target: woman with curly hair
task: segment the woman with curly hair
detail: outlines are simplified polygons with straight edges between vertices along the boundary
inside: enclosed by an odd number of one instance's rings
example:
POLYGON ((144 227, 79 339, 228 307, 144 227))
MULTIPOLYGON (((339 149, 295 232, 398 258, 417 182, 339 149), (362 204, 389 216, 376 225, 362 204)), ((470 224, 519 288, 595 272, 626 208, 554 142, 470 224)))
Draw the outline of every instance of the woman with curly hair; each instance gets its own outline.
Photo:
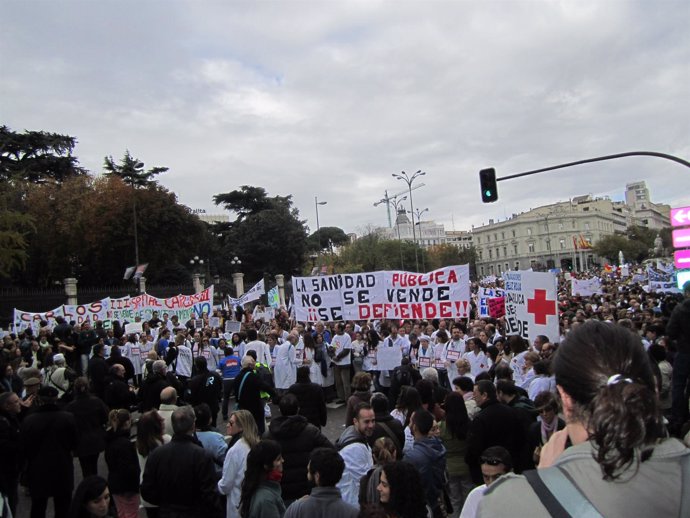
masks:
POLYGON ((604 516, 611 518, 634 516, 690 516, 687 497, 687 467, 690 462, 690 451, 677 439, 669 438, 664 425, 650 362, 639 336, 620 326, 593 320, 580 324, 569 333, 554 355, 553 368, 566 422, 565 429, 553 432, 541 451, 538 471, 527 471, 525 476, 506 476, 492 486, 484 496, 479 516, 517 516, 546 517, 566 512, 572 515, 604 516), (541 485, 546 485, 555 498, 542 498, 541 485), (570 488, 567 497, 562 497, 559 490, 564 484, 570 488), (574 512, 573 495, 580 495, 574 502, 581 511, 574 512))
POLYGON ((381 474, 377 489, 379 493, 380 503, 388 518, 418 518, 427 516, 427 510, 420 476, 418 471, 412 464, 402 461, 396 461, 384 465, 381 474))

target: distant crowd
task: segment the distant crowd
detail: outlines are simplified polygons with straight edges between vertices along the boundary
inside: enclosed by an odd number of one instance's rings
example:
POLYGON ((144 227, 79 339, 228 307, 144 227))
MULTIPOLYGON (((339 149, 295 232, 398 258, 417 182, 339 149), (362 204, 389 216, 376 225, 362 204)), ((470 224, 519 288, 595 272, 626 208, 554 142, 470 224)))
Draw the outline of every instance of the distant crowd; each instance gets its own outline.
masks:
POLYGON ((479 318, 475 299, 471 319, 294 323, 284 309, 270 323, 252 316, 265 313, 262 306, 235 314, 221 311, 185 322, 156 313, 135 333, 126 334, 124 325, 57 320, 57 325, 5 335, 0 352, 0 517, 17 515, 20 486, 31 497, 31 518, 43 518, 50 498, 57 517, 136 517, 143 509, 149 517, 396 517, 553 516, 574 501, 603 516, 687 516, 680 497, 690 452, 679 439, 688 432, 690 359, 690 282, 682 295, 648 293, 639 285, 608 277, 600 295, 571 297, 563 278, 559 290, 560 337, 505 336, 504 319, 479 318), (329 417, 327 403, 346 404, 342 435, 332 443, 323 433, 329 417), (399 348, 401 360, 393 369, 379 370, 377 358, 380 348, 399 348), (84 479, 74 490, 73 459, 77 459, 84 479), (100 454, 104 455, 108 473, 97 473, 100 454))

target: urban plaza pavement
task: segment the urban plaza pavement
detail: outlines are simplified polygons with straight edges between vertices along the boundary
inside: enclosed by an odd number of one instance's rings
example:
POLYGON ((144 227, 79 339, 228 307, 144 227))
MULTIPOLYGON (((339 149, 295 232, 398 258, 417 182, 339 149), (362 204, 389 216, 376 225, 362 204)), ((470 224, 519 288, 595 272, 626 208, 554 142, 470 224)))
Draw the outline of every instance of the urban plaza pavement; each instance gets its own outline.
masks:
MULTIPOLYGON (((328 405, 328 418, 327 425, 321 430, 333 444, 344 430, 345 411, 347 407, 343 404, 336 404, 332 403, 328 405)), ((26 492, 26 489, 20 486, 19 491, 19 500, 16 518, 30 518, 30 511, 31 501, 26 492)), ((74 464, 75 490, 82 479, 81 469, 78 461, 75 457, 74 464)), ((107 467, 102 453, 99 458, 98 471, 99 475, 107 479, 107 467)), ((217 420, 218 425, 216 429, 219 433, 226 434, 226 429, 227 423, 222 420, 220 413, 217 420)), ((47 518, 54 518, 54 512, 51 498, 48 504, 46 515, 47 518)), ((273 416, 281 415, 276 405, 271 405, 273 416)), ((146 512, 140 507, 139 518, 146 518, 146 512)), ((137 419, 139 414, 135 413, 133 418, 137 419)), ((134 437, 137 430, 133 430, 134 437)), ((235 404, 231 401, 231 405, 235 404)))

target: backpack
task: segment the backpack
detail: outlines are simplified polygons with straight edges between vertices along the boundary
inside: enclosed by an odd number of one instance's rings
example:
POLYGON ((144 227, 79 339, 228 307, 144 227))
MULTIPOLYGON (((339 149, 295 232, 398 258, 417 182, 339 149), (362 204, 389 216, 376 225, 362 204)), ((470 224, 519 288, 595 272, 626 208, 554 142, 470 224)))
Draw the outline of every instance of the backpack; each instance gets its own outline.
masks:
POLYGON ((263 364, 256 363, 255 368, 255 372, 262 381, 268 385, 273 388, 274 386, 274 382, 272 374, 269 368, 263 364))
POLYGON ((412 384, 411 374, 409 369, 398 368, 395 373, 395 377, 400 386, 404 386, 406 385, 411 386, 412 384))

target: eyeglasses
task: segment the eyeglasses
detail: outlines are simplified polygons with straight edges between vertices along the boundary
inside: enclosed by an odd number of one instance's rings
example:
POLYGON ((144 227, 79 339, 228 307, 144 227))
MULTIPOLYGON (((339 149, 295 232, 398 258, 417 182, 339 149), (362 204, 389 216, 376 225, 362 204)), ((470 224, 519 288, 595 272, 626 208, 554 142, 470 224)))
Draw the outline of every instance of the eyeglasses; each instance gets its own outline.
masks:
POLYGON ((500 464, 504 464, 504 460, 496 457, 480 457, 480 464, 486 464, 488 465, 495 466, 500 464))

